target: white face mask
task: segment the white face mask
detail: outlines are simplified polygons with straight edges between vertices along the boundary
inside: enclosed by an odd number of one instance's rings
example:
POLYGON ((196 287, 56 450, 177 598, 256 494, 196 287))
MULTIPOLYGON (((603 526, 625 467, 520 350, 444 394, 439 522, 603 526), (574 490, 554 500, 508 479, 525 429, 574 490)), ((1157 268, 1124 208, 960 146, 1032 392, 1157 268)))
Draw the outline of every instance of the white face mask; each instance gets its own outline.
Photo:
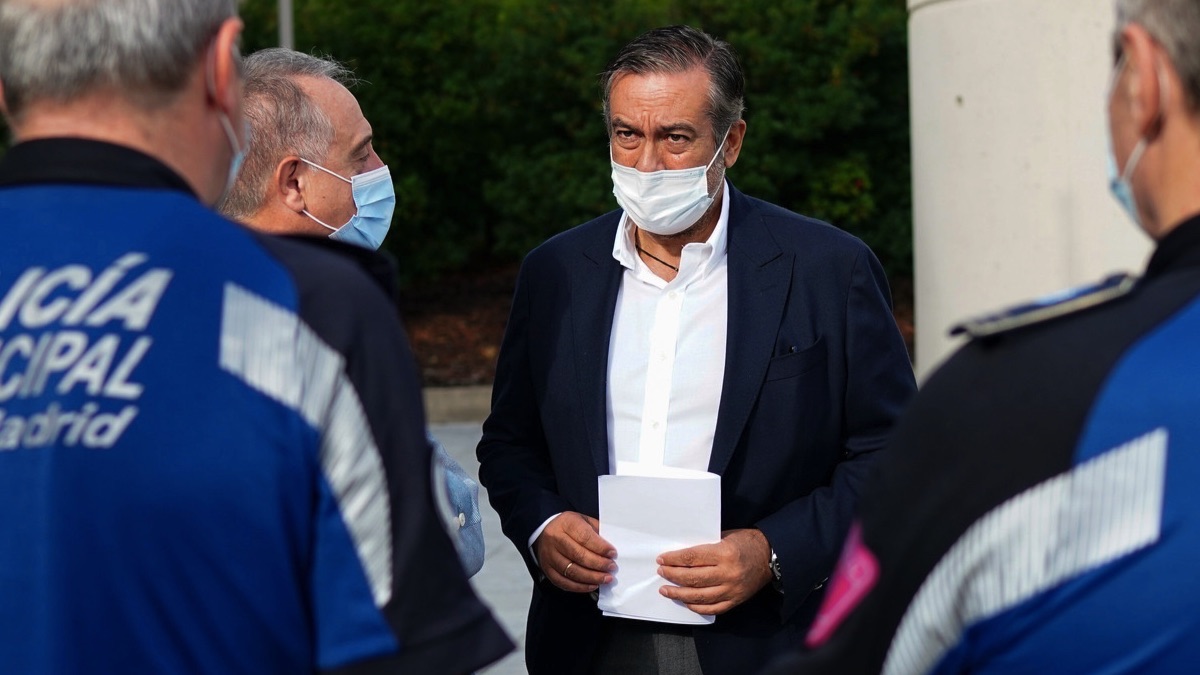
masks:
POLYGON ((612 158, 610 145, 610 160, 612 167, 613 192, 619 205, 640 228, 653 234, 667 236, 680 233, 695 224, 715 200, 708 192, 707 173, 718 158, 723 155, 724 137, 715 155, 706 166, 677 170, 665 170, 645 172, 618 164, 612 158))

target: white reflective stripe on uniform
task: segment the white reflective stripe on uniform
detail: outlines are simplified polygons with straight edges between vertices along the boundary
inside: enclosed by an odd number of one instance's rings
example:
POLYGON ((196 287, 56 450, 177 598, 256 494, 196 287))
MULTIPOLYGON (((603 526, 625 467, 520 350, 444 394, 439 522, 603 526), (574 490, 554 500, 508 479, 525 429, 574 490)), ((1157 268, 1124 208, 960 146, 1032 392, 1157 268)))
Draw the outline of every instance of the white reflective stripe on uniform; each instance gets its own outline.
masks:
POLYGON ((903 617, 889 649, 883 670, 884 675, 905 675, 928 672, 957 645, 966 629, 1086 572, 1156 542, 1160 536, 1168 439, 1167 431, 1161 427, 1029 489, 995 508, 973 524, 943 557, 923 583, 903 617))
POLYGON ((306 421, 321 433, 320 459, 323 471, 335 496, 378 607, 382 607, 390 600, 392 591, 392 542, 390 501, 381 456, 357 392, 344 372, 344 356, 321 340, 296 314, 232 283, 225 286, 220 349, 220 367, 244 380, 248 385, 298 412, 306 421))

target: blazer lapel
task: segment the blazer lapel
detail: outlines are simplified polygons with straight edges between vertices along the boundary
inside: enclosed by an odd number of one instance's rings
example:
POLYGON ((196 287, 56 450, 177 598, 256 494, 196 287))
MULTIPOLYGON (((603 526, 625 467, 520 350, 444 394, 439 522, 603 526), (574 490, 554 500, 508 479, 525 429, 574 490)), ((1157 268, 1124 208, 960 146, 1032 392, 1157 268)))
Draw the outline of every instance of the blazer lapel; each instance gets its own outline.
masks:
POLYGON ((790 284, 793 255, 784 255, 746 197, 731 187, 728 240, 728 322, 726 355, 723 386, 709 467, 711 473, 722 474, 730 461, 760 391, 773 350, 790 284))
POLYGON ((611 256, 619 211, 611 226, 596 229, 607 237, 598 236, 584 246, 572 269, 570 303, 575 348, 573 354, 582 414, 581 424, 594 462, 597 475, 609 474, 609 462, 606 395, 610 337, 623 267, 611 256))

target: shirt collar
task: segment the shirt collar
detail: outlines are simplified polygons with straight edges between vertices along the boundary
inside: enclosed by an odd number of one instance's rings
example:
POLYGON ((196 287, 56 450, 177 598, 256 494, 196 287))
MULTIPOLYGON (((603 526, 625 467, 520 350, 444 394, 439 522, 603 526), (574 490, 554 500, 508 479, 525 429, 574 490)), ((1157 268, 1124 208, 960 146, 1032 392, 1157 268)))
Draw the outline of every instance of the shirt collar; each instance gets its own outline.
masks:
MULTIPOLYGON (((730 199, 728 180, 722 182, 722 202, 720 215, 713 231, 704 243, 694 243, 684 246, 711 246, 711 251, 702 271, 707 272, 723 259, 727 251, 728 231, 728 219, 730 199)), ((635 271, 639 265, 644 265, 636 253, 633 230, 634 226, 628 215, 623 213, 615 237, 613 256, 622 266, 635 271)))
POLYGON ((42 183, 65 183, 172 189, 196 196, 187 182, 175 172, 157 159, 134 149, 101 141, 79 138, 48 138, 21 142, 11 147, 0 161, 0 186, 42 183))
POLYGON ((1181 223, 1160 240, 1148 263, 1145 278, 1153 278, 1182 267, 1200 266, 1200 213, 1181 223))

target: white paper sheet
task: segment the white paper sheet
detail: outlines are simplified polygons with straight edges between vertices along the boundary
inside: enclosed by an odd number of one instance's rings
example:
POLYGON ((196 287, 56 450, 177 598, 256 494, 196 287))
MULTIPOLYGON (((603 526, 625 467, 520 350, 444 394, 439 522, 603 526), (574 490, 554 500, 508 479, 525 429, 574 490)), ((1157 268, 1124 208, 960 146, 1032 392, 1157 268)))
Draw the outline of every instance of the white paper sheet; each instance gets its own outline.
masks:
POLYGON ((671 583, 658 575, 656 557, 666 552, 703 544, 716 543, 720 541, 720 477, 712 473, 658 466, 651 466, 621 462, 618 467, 618 474, 598 477, 600 533, 617 551, 617 571, 613 574, 614 582, 600 587, 598 605, 605 615, 662 622, 700 625, 713 623, 715 617, 696 614, 681 603, 662 596, 658 589, 671 583))

